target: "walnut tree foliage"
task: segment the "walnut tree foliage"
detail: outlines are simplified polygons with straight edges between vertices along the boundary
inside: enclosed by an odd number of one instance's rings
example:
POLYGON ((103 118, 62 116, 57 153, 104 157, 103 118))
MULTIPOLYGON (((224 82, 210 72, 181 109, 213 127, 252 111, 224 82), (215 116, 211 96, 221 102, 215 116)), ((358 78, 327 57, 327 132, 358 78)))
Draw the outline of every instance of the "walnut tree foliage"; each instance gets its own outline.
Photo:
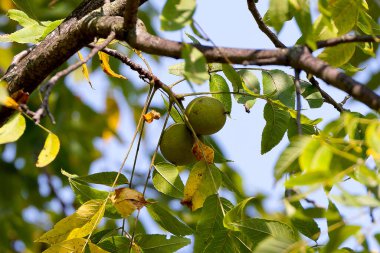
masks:
POLYGON ((380 193, 380 97, 379 93, 380 75, 378 46, 380 39, 380 2, 375 0, 279 0, 261 1, 247 0, 246 12, 252 14, 252 23, 241 26, 257 26, 273 44, 271 49, 222 47, 214 43, 193 17, 201 0, 167 0, 159 10, 151 1, 125 0, 2 0, 0 4, 0 145, 0 188, 0 252, 311 252, 370 252, 380 246, 380 232, 375 229, 379 221, 380 193), (243 190, 242 184, 245 180, 234 169, 233 157, 225 157, 223 150, 212 136, 200 136, 195 133, 185 113, 186 104, 197 96, 211 96, 221 101, 228 116, 234 117, 233 110, 254 111, 257 100, 265 104, 262 114, 265 124, 261 136, 261 155, 269 152, 285 138, 287 145, 278 158, 273 169, 275 184, 283 189, 280 210, 270 210, 266 204, 268 196, 260 194, 251 196, 243 190), (160 152, 159 144, 164 129, 174 123, 186 124, 194 140, 192 151, 195 161, 180 167, 167 161, 160 152), (284 45, 277 36, 292 19, 302 34, 295 45, 284 45), (166 70, 178 81, 171 84, 165 83, 152 67, 164 57, 179 59, 166 70), (92 103, 86 103, 78 92, 95 93, 98 80, 106 80, 109 84, 103 98, 93 98, 92 103), (121 156, 115 161, 109 161, 103 171, 89 172, 98 160, 107 156, 107 151, 121 156), (324 89, 328 84, 346 93, 346 100, 339 102, 324 89), (338 112, 340 116, 328 123, 320 124, 326 116, 321 111, 322 105, 338 112), (162 36, 162 31, 182 31, 182 41, 172 41, 162 36), (366 106, 366 113, 354 111, 347 99, 366 106), (343 215, 343 210, 363 209, 360 217, 343 215), (69 79, 84 80, 86 87, 72 87, 69 79), (150 233, 149 221, 162 229, 160 234, 150 233), (361 187, 367 193, 359 195, 350 191, 349 187, 361 187), (375 60, 377 69, 369 71, 365 67, 375 60), (368 224, 357 224, 356 220, 367 216, 368 224), (365 83, 357 79, 358 73, 367 74, 365 83), (261 4, 268 8, 264 14, 257 10, 261 4), (313 118, 306 116, 311 109, 319 117, 313 118), (124 136, 127 125, 136 129, 124 136), (120 144, 106 151, 112 141, 120 144), (126 111, 131 115, 127 120, 122 120, 126 111), (318 199, 312 195, 316 192, 323 196, 318 199), (67 199, 71 192, 76 199, 67 199), (100 110, 93 104, 100 104, 100 110))

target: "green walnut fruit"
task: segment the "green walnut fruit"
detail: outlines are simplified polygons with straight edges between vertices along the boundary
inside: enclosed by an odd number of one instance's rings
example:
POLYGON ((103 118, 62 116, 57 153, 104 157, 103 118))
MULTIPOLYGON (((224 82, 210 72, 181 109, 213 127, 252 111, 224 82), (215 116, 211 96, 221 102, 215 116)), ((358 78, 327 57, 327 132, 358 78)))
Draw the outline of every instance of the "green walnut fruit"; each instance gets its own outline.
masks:
POLYGON ((165 159, 172 163, 176 165, 185 165, 195 161, 195 157, 192 152, 192 149, 194 141, 192 134, 185 124, 181 123, 175 123, 164 130, 164 132, 161 140, 160 147, 161 152, 165 159))
POLYGON ((192 127, 197 134, 202 135, 210 135, 215 133, 222 129, 226 121, 226 114, 225 109, 222 103, 218 100, 216 98, 203 96, 204 97, 199 97, 191 101, 186 108, 185 113, 192 127))

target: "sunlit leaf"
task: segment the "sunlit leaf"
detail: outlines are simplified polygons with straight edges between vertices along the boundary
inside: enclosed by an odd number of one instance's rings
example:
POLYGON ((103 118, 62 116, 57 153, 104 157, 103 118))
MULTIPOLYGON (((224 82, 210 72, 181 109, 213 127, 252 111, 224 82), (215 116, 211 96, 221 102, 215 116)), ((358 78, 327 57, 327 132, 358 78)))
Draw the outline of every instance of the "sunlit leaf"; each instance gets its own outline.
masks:
POLYGON ((114 194, 111 196, 111 200, 113 204, 122 217, 127 218, 134 210, 138 209, 138 210, 142 208, 149 203, 145 199, 142 193, 139 192, 129 188, 120 188, 115 190, 114 194))
POLYGON ((182 198, 183 196, 184 186, 179 174, 177 167, 169 163, 159 163, 154 165, 155 169, 153 172, 153 179, 152 179, 154 187, 159 191, 175 198, 182 198))
POLYGON ((42 167, 46 166, 52 162, 56 157, 59 151, 60 147, 60 142, 58 137, 54 134, 50 132, 49 133, 45 141, 45 142, 44 146, 39 155, 37 160, 36 167, 42 167))
POLYGON ((180 29, 188 25, 192 22, 192 17, 194 13, 196 5, 196 0, 167 0, 165 4, 160 17, 161 25, 161 29, 164 30, 171 31, 180 29))
POLYGON ((120 174, 117 172, 110 171, 106 172, 101 172, 82 176, 74 175, 70 174, 67 172, 61 169, 61 173, 66 176, 70 179, 73 180, 78 181, 95 184, 100 184, 109 186, 113 186, 113 184, 117 176, 118 176, 115 186, 116 185, 128 184, 128 180, 125 176, 124 174, 120 174))
POLYGON ((192 168, 184 189, 184 197, 181 203, 188 206, 193 211, 203 206, 203 204, 207 197, 217 192, 221 184, 221 175, 218 168, 213 164, 208 164, 204 161, 199 161, 192 168))
POLYGON ((269 18, 269 20, 268 24, 273 27, 274 27, 277 32, 281 32, 280 31, 285 22, 286 21, 290 19, 290 14, 289 5, 288 1, 276 0, 270 0, 269 5, 268 14, 265 16, 269 18))
POLYGON ((180 76, 184 76, 185 70, 185 62, 181 62, 176 64, 175 64, 168 67, 168 72, 173 75, 180 76))
POLYGON ((292 171, 294 166, 291 166, 298 160, 298 156, 299 157, 303 151, 303 150, 312 139, 310 137, 306 136, 302 136, 291 140, 291 141, 289 145, 281 154, 276 163, 274 171, 275 175, 275 177, 278 181, 286 172, 290 172, 292 171))
POLYGON ((374 159, 380 162, 380 124, 377 122, 372 122, 367 128, 365 135, 365 139, 367 146, 368 144, 369 150, 366 152, 374 157, 374 159))
POLYGON ((356 0, 337 0, 332 3, 330 7, 331 12, 331 16, 335 24, 339 31, 338 36, 343 35, 351 31, 357 22, 359 13, 360 3, 361 1, 357 2, 356 0))
POLYGON ((261 154, 267 153, 269 151, 279 143, 282 139, 288 127, 290 116, 288 112, 280 109, 272 103, 268 102, 264 108, 264 119, 266 120, 266 124, 263 130, 261 144, 261 154))
POLYGON ((302 39, 305 45, 306 43, 310 48, 315 49, 316 49, 315 41, 313 39, 313 23, 311 15, 310 6, 310 4, 308 0, 291 0, 290 2, 289 0, 290 7, 294 9, 293 14, 294 12, 295 19, 302 34, 302 39))
POLYGON ((81 238, 88 235, 95 229, 97 225, 101 220, 103 216, 105 205, 104 200, 92 200, 85 203, 73 214, 61 220, 54 225, 53 229, 47 232, 35 241, 40 242, 45 242, 51 244, 55 244, 67 240, 77 238, 81 238))
POLYGON ((15 113, 0 129, 0 144, 2 144, 17 141, 23 134, 25 130, 26 126, 25 118, 20 114, 22 113, 15 113))
POLYGON ((124 76, 115 72, 111 69, 111 67, 109 63, 109 55, 105 53, 100 51, 98 54, 101 64, 101 66, 104 72, 108 75, 112 77, 119 78, 119 79, 123 79, 127 80, 128 79, 124 76))
POLYGON ((227 83, 223 77, 217 74, 211 74, 209 83, 210 91, 211 92, 216 94, 212 94, 212 96, 220 101, 221 101, 224 106, 226 112, 230 113, 231 112, 232 104, 230 91, 227 83))
POLYGON ((345 44, 341 44, 337 46, 326 48, 322 53, 318 55, 318 59, 319 58, 325 61, 331 65, 337 67, 339 67, 345 64, 351 59, 355 52, 356 47, 354 43, 347 43, 345 44))
POLYGON ((230 230, 239 231, 236 227, 232 226, 235 221, 241 221, 247 219, 248 219, 245 212, 246 207, 256 199, 253 197, 249 197, 238 203, 238 204, 225 214, 223 221, 224 226, 230 230))
POLYGON ((196 48, 190 45, 186 44, 185 44, 182 49, 182 57, 185 61, 185 69, 184 76, 191 82, 193 82, 197 84, 201 84, 205 82, 205 81, 209 79, 209 75, 207 69, 206 60, 202 53, 196 48))
POLYGON ((333 155, 333 154, 330 148, 322 142, 317 139, 314 139, 305 146, 299 159, 300 168, 304 171, 310 171, 328 172, 330 169, 330 165, 333 155))
MULTIPOLYGON (((82 65, 82 72, 84 76, 89 84, 91 88, 93 88, 92 83, 91 83, 88 69, 86 63, 83 63, 82 65)), ((83 62, 84 60, 84 59, 81 53, 80 52, 79 50, 77 53, 80 60, 81 61, 83 62)))
POLYGON ((42 252, 45 253, 65 253, 69 252, 76 253, 85 252, 87 248, 92 253, 108 253, 108 251, 106 251, 94 244, 89 241, 88 243, 87 240, 83 238, 76 238, 58 243, 53 245, 48 249, 42 252))
POLYGON ((154 203, 147 206, 148 211, 151 217, 163 228, 174 235, 181 236, 189 235, 194 233, 194 231, 182 221, 176 217, 169 211, 165 208, 161 206, 157 203, 154 203))

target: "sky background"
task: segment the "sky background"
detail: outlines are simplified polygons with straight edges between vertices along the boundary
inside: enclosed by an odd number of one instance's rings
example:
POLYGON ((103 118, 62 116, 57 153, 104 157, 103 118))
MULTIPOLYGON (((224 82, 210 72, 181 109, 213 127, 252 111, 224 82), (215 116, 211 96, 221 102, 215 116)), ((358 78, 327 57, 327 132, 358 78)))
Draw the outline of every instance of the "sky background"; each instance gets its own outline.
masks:
MULTIPOLYGON (((244 180, 243 184, 247 196, 254 196, 259 193, 263 193, 269 197, 266 205, 270 211, 281 210, 283 205, 281 201, 284 190, 280 182, 275 184, 273 174, 273 167, 280 153, 288 143, 286 135, 279 145, 265 155, 260 155, 261 134, 265 124, 263 113, 264 101, 258 100, 248 115, 245 111, 243 106, 233 103, 231 116, 223 129, 214 136, 222 149, 226 158, 233 160, 232 167, 238 171, 244 180)), ((217 46, 270 49, 274 48, 271 42, 258 28, 244 1, 219 0, 219 1, 204 0, 199 2, 194 18, 217 46)), ((91 172, 110 170, 117 171, 126 152, 134 131, 134 126, 130 121, 132 115, 126 104, 122 102, 121 94, 115 93, 121 107, 120 134, 125 143, 112 140, 106 143, 99 139, 93 143, 104 153, 104 157, 93 164, 91 172)), ((91 89, 86 82, 79 84, 73 75, 67 77, 68 85, 76 94, 98 111, 104 110, 105 100, 109 84, 102 71, 91 72, 91 80, 96 90, 91 89)), ((162 127, 163 119, 159 122, 154 122, 146 127, 147 141, 142 143, 142 151, 138 161, 138 172, 146 173, 150 162, 144 150, 153 150, 158 140, 157 132, 162 127)), ((159 63, 150 62, 154 74, 158 76, 164 83, 170 84, 180 79, 168 73, 168 67, 182 61, 168 58, 161 58, 159 63)), ((337 118, 339 114, 333 107, 327 104, 320 108, 302 112, 313 119, 323 117, 323 122, 319 124, 321 128, 333 119, 337 118)), ((291 20, 284 28, 278 38, 288 46, 294 45, 300 35, 299 30, 291 20)), ((353 222, 368 224, 368 234, 372 234, 374 225, 369 224, 368 210, 347 209, 342 207, 347 218, 354 217, 353 222)), ((159 228, 152 222, 145 209, 142 209, 141 221, 149 225, 150 233, 160 233, 159 228)), ((177 32, 161 32, 163 37, 179 41, 186 37, 184 31, 191 33, 190 29, 177 32)), ((342 101, 346 94, 335 89, 322 84, 322 88, 329 92, 337 102, 342 101)), ((125 67, 121 72, 136 84, 146 85, 138 79, 136 74, 125 67)), ((365 82, 367 73, 377 67, 378 63, 372 61, 364 72, 357 75, 358 80, 365 82)), ((353 110, 364 113, 369 111, 366 107, 350 101, 345 105, 353 110)), ((316 200, 319 205, 326 207, 328 202, 320 191, 310 197, 316 200)), ((363 193, 362 188, 351 181, 345 186, 353 191, 363 193)), ((73 198, 70 187, 61 192, 62 198, 69 200, 73 198)), ((258 6, 262 16, 268 7, 268 1, 259 1, 258 6)), ((175 91, 181 93, 190 91, 185 83, 177 86, 175 91)), ((154 0, 152 4, 161 10, 165 1, 154 0)), ((162 98, 158 93, 152 104, 162 104, 162 98)), ((200 91, 208 91, 208 83, 195 88, 200 91)), ((292 68, 280 68, 290 74, 294 74, 292 68)), ((159 21, 158 16, 153 24, 159 29, 159 21)), ((60 208, 58 203, 52 203, 52 209, 60 208)), ((326 233, 326 228, 323 222, 319 222, 322 229, 326 233)), ((127 165, 129 169, 134 156, 131 156, 127 165)), ((178 252, 192 252, 188 247, 178 252)), ((373 249, 380 247, 371 241, 373 249)), ((153 193, 148 192, 147 197, 155 197, 153 193)), ((255 72, 260 80, 261 76, 259 72, 255 72)), ((303 107, 308 108, 304 100, 303 107)), ((263 67, 268 70, 274 67, 263 67)), ((353 245, 353 239, 348 243, 353 245)), ((187 99, 186 104, 192 99, 187 99)), ((319 242, 323 242, 323 236, 319 242)), ((146 98, 142 98, 142 103, 146 98)))

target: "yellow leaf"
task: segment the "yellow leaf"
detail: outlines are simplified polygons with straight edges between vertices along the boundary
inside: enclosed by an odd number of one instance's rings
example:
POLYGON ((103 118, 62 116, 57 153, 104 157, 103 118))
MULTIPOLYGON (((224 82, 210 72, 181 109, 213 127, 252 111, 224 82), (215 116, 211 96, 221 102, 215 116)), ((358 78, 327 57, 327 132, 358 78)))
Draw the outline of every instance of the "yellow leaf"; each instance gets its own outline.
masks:
POLYGON ((109 64, 109 55, 105 53, 101 52, 98 52, 99 58, 100 58, 101 66, 103 70, 107 75, 118 78, 127 80, 127 78, 120 74, 115 73, 111 68, 109 64))
POLYGON ((140 209, 150 202, 148 202, 145 199, 142 193, 141 193, 129 188, 120 188, 115 190, 114 194, 111 196, 111 200, 114 206, 121 215, 123 218, 127 218, 134 210, 139 209, 140 209))
POLYGON ((56 157, 59 151, 60 146, 60 142, 58 137, 54 134, 50 132, 47 137, 43 148, 38 157, 38 159, 36 165, 38 167, 43 167, 47 165, 53 161, 56 157))
POLYGON ((10 97, 6 97, 4 100, 3 102, 2 100, 2 104, 7 107, 10 108, 17 110, 19 109, 19 105, 14 99, 10 97))
POLYGON ((143 115, 144 119, 147 123, 150 123, 154 121, 152 120, 159 119, 161 117, 160 113, 154 110, 151 110, 151 111, 143 115))
POLYGON ((105 114, 107 118, 107 121, 108 129, 104 130, 102 136, 103 140, 107 140, 112 137, 117 130, 119 124, 120 118, 120 113, 118 105, 115 99, 111 97, 107 97, 106 104, 106 110, 105 114))
POLYGON ((210 147, 198 140, 193 146, 192 151, 194 155, 198 161, 205 160, 208 164, 212 164, 214 161, 214 150, 210 147))
POLYGON ((54 225, 53 229, 47 232, 35 241, 38 242, 43 242, 51 244, 56 244, 68 240, 76 238, 81 238, 86 236, 90 234, 94 230, 101 220, 104 214, 105 206, 105 200, 90 200, 82 205, 76 212, 69 216, 61 220, 54 225))
MULTIPOLYGON (((92 84, 90 80, 89 73, 86 63, 83 63, 82 66, 82 72, 88 82, 91 87, 92 88, 93 88, 92 84)), ((79 51, 77 52, 78 54, 79 59, 83 62, 84 60, 82 55, 79 51)))
POLYGON ((184 191, 184 197, 180 204, 187 205, 193 211, 197 209, 202 207, 204 202, 209 195, 216 194, 221 184, 221 175, 219 169, 213 164, 208 164, 204 161, 198 161, 193 167, 191 171, 185 186, 184 191))
POLYGON ((13 0, 1 0, 0 3, 0 9, 5 12, 6 12, 11 9, 15 8, 15 6, 13 2, 11 1, 13 0))
POLYGON ((21 137, 25 130, 26 126, 25 118, 19 113, 17 113, 11 117, 7 122, 7 123, 3 125, 0 129, 0 144, 2 144, 16 141, 17 140, 21 137))
MULTIPOLYGON (((85 248, 87 239, 82 238, 76 238, 58 243, 53 245, 48 249, 42 252, 45 253, 68 253, 66 252, 75 253, 79 253, 86 252, 85 248)), ((87 242, 88 248, 89 248, 89 252, 94 253, 108 253, 108 251, 104 250, 95 244, 91 243, 92 242, 87 242)))

